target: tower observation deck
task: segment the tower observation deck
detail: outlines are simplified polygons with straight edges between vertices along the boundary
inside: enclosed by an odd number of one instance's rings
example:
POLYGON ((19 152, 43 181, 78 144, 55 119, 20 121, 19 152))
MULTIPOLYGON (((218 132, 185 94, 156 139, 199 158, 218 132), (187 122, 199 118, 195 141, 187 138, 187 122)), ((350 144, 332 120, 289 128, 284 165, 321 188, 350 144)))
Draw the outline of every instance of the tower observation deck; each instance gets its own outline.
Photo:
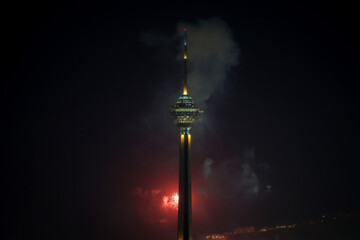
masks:
POLYGON ((187 75, 187 63, 188 59, 187 50, 187 37, 186 39, 187 30, 184 28, 184 82, 183 93, 179 98, 174 106, 170 110, 170 114, 173 116, 175 123, 180 130, 180 150, 179 173, 179 195, 178 218, 178 240, 192 240, 192 211, 191 188, 191 163, 190 158, 191 136, 190 131, 194 124, 199 118, 202 112, 200 109, 196 107, 192 99, 188 94, 187 75))

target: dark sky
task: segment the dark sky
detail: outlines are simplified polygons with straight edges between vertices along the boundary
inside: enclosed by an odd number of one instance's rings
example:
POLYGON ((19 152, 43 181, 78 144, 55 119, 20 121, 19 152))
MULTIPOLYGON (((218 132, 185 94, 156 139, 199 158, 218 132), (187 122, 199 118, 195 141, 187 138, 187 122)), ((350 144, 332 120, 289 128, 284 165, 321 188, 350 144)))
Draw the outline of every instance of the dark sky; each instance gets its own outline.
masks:
MULTIPOLYGON (((286 1, 282 2, 258 1, 243 2, 235 6, 223 3, 200 5, 185 2, 167 5, 143 5, 139 2, 129 5, 83 2, 60 3, 48 2, 15 3, 3 7, 2 34, 1 123, 1 166, 4 231, 5 239, 176 239, 176 211, 162 208, 162 197, 177 191, 178 163, 178 132, 168 112, 180 94, 182 81, 181 42, 177 30, 184 23, 192 29, 200 29, 201 19, 204 26, 218 20, 229 34, 229 38, 239 50, 235 61, 225 72, 219 85, 209 68, 210 61, 201 61, 209 77, 203 84, 207 98, 199 102, 205 113, 193 132, 192 152, 193 170, 193 222, 195 239, 206 233, 230 231, 236 226, 253 225, 260 226, 303 221, 323 214, 356 211, 359 207, 359 163, 357 125, 358 107, 356 103, 358 91, 356 85, 359 80, 359 60, 358 13, 353 5, 314 1, 286 1), (208 86, 217 86, 206 93, 208 86)), ((197 65, 192 65, 190 56, 190 70, 197 71, 197 65)))

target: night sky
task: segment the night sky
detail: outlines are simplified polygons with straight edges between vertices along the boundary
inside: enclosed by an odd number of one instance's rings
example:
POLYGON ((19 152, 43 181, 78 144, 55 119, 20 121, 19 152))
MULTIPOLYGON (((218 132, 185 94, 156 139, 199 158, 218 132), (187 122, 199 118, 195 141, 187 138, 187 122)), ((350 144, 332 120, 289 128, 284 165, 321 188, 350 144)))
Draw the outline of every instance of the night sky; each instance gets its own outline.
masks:
POLYGON ((51 1, 46 3, 37 2, 15 3, 3 7, 1 35, 2 40, 1 115, 1 142, 2 212, 3 224, 2 239, 176 239, 177 209, 163 207, 163 198, 177 192, 179 133, 168 111, 181 94, 183 73, 181 28, 189 27, 189 93, 205 113, 192 131, 193 230, 195 239, 204 234, 231 231, 238 226, 261 226, 304 221, 324 214, 353 212, 359 209, 359 140, 357 127, 358 107, 356 103, 358 92, 360 47, 358 14, 354 5, 340 5, 326 1, 283 1, 248 1, 233 5, 218 1, 215 5, 179 2, 167 5, 144 5, 139 2, 129 5, 73 1, 68 3, 51 1))

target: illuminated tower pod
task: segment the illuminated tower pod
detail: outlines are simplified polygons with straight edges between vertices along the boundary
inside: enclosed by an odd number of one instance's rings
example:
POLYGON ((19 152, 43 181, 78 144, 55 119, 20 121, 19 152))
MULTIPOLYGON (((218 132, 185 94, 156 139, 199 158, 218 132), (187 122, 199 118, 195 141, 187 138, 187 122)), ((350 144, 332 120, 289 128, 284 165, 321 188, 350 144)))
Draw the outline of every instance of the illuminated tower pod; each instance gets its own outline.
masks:
POLYGON ((188 95, 187 76, 187 63, 188 59, 187 52, 186 29, 184 29, 184 73, 185 71, 184 81, 183 95, 179 97, 179 98, 175 105, 170 109, 170 113, 173 117, 177 126, 180 130, 180 150, 179 173, 179 195, 178 218, 178 240, 192 240, 192 222, 191 177, 191 167, 190 154, 191 138, 190 131, 193 125, 199 118, 202 112, 201 110, 194 105, 192 98, 188 95))

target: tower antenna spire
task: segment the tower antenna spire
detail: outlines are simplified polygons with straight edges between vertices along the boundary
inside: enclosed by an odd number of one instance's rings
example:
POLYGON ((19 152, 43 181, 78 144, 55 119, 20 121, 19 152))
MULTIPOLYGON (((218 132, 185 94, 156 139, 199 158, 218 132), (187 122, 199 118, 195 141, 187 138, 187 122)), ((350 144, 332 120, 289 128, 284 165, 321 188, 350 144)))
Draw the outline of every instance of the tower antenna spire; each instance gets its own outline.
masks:
POLYGON ((183 95, 188 95, 187 76, 187 57, 188 59, 187 52, 187 30, 185 27, 184 32, 184 84, 183 95))

